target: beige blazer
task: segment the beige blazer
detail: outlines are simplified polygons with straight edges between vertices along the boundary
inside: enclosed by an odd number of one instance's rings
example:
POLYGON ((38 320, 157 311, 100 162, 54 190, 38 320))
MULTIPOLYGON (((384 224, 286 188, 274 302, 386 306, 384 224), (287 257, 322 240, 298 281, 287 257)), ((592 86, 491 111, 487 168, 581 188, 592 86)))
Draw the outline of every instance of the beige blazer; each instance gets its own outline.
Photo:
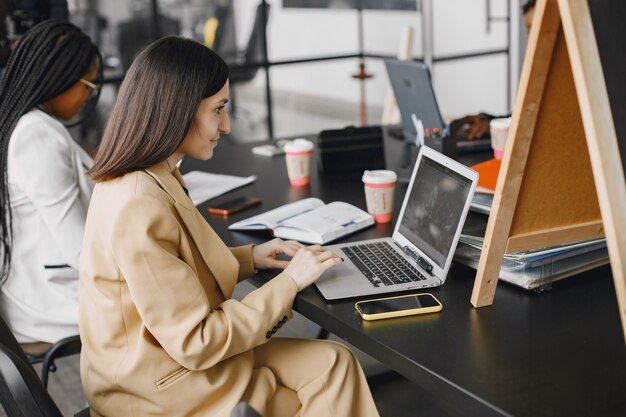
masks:
POLYGON ((292 316, 291 307, 298 289, 292 279, 284 272, 240 301, 230 299, 236 282, 254 273, 251 246, 229 249, 204 220, 183 189, 183 181, 177 169, 171 174, 164 161, 144 171, 133 172, 117 179, 96 185, 89 208, 80 263, 80 332, 83 344, 81 359, 81 378, 93 416, 228 416, 246 390, 252 374, 254 357, 253 348, 266 342, 292 316))

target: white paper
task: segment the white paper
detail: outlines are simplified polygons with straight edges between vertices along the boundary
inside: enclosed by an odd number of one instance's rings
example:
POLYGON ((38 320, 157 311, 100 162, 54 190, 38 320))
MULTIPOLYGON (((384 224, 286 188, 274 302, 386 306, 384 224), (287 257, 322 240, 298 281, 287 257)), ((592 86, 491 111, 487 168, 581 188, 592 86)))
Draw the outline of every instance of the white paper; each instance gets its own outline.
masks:
POLYGON ((194 205, 198 205, 205 201, 250 183, 256 180, 256 176, 243 177, 210 173, 198 171, 192 171, 183 175, 184 180, 194 205))

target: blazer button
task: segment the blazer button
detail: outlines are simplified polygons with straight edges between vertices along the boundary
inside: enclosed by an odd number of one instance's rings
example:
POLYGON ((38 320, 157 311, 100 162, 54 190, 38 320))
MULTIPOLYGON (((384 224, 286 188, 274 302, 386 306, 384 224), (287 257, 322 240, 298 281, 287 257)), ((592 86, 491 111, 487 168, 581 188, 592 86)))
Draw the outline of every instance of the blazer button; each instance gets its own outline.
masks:
POLYGON ((282 321, 280 321, 277 323, 277 327, 280 329, 283 325, 282 321))
POLYGON ((273 334, 277 332, 278 329, 275 325, 272 329, 272 332, 273 334))
POLYGON ((286 323, 288 319, 287 316, 284 316, 281 321, 284 325, 286 323))
POLYGON ((272 332, 270 331, 269 330, 266 334, 266 339, 270 339, 272 335, 272 332))

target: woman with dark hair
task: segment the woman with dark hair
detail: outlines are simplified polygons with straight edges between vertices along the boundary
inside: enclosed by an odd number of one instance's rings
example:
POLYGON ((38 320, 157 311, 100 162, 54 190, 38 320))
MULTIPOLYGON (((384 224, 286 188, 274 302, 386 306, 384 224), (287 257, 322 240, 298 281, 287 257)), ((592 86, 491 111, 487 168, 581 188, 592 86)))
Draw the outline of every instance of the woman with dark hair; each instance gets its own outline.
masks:
POLYGON ((352 353, 345 346, 329 341, 273 339, 274 335, 292 315, 291 308, 296 294, 341 260, 319 246, 304 247, 297 242, 275 239, 261 245, 227 248, 192 204, 177 166, 183 155, 207 161, 212 157, 221 135, 231 129, 225 106, 229 98, 228 67, 213 51, 193 41, 169 36, 153 43, 136 58, 125 77, 90 174, 96 183, 88 214, 80 266, 81 379, 93 416, 228 416, 239 401, 245 401, 264 416, 378 416, 362 370, 352 353), (283 272, 239 302, 231 298, 236 283, 262 268, 285 268, 283 272), (275 259, 280 253, 293 257, 290 262, 275 259))
POLYGON ((97 99, 97 81, 101 66, 100 54, 87 35, 70 23, 51 20, 35 25, 23 38, 9 60, 0 87, 0 203, 1 267, 0 312, 21 343, 52 342, 78 333, 78 262, 88 204, 93 186, 85 173, 93 161, 72 139, 62 121, 69 121, 79 114, 90 98, 97 99))

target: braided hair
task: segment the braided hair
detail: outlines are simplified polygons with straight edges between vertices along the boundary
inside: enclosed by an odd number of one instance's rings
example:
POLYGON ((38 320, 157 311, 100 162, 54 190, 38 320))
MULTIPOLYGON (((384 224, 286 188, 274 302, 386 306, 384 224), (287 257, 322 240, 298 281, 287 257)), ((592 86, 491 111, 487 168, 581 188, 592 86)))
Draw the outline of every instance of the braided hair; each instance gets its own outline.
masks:
POLYGON ((38 24, 26 33, 9 59, 5 72, 0 83, 0 174, 2 178, 0 185, 0 284, 6 280, 10 269, 11 247, 11 226, 12 222, 8 188, 7 168, 9 140, 19 120, 24 114, 70 89, 87 73, 95 62, 99 64, 97 77, 101 78, 101 56, 96 46, 91 42, 90 38, 77 27, 70 23, 58 20, 49 20, 38 24))

